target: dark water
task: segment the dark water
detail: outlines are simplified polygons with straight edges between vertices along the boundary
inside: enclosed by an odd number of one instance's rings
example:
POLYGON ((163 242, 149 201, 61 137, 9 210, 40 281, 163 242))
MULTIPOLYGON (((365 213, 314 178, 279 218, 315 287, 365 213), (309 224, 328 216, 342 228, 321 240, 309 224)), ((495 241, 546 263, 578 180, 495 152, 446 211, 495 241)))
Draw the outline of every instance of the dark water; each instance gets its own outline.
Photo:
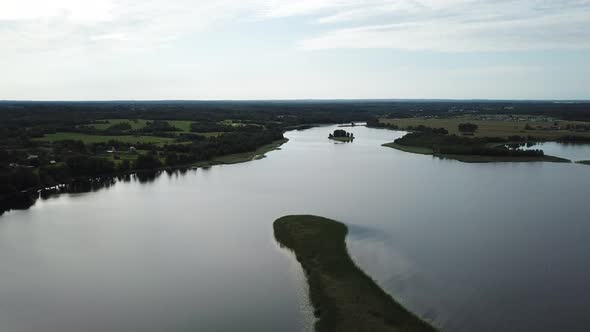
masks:
POLYGON ((282 215, 296 213, 317 214, 346 222, 350 226, 349 247, 354 260, 395 297, 411 309, 449 331, 586 331, 590 321, 587 309, 590 304, 590 203, 590 165, 540 163, 468 164, 405 153, 380 146, 402 133, 360 127, 348 128, 357 138, 354 143, 335 143, 325 138, 334 126, 287 133, 290 142, 260 161, 159 176, 151 181, 118 182, 108 188, 85 194, 67 194, 39 201, 29 210, 7 212, 0 219, 0 330, 10 332, 37 331, 58 332, 111 331, 299 331, 309 329, 310 321, 301 270, 290 254, 277 247, 272 234, 272 222, 282 215))

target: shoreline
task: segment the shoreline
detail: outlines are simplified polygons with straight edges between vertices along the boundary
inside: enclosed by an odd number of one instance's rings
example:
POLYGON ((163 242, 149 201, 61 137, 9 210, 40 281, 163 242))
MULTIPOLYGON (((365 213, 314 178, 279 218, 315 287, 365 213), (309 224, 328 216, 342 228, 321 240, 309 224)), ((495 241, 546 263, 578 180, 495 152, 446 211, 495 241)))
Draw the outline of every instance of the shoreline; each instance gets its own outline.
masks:
POLYGON ((378 331, 434 332, 438 330, 406 309, 376 284, 374 280, 360 269, 349 256, 345 240, 349 228, 342 223, 322 217, 307 215, 291 215, 277 219, 273 224, 275 238, 280 245, 291 250, 305 273, 309 287, 309 297, 314 309, 314 315, 317 319, 315 323, 315 332, 333 331, 378 331))
MULTIPOLYGON (((67 182, 57 183, 51 186, 42 186, 29 188, 21 191, 16 194, 2 197, 0 197, 0 205, 4 204, 36 194, 38 195, 45 190, 50 190, 53 188, 69 185, 80 182, 88 182, 105 180, 137 174, 156 173, 156 172, 189 169, 195 169, 209 167, 219 165, 228 165, 242 163, 262 159, 266 157, 266 153, 276 150, 279 150, 281 146, 290 140, 286 138, 274 142, 260 147, 254 151, 227 155, 216 157, 210 160, 190 164, 161 167, 154 169, 136 169, 131 171, 106 174, 94 177, 84 177, 74 178, 67 182)), ((6 208, 0 207, 0 216, 5 212, 19 207, 13 207, 9 206, 6 208)))
POLYGON ((572 161, 568 159, 547 155, 540 157, 517 156, 513 157, 503 157, 480 155, 463 155, 441 154, 437 154, 431 149, 421 147, 405 146, 393 142, 382 144, 382 146, 392 148, 400 151, 417 154, 426 155, 431 155, 443 159, 454 160, 467 163, 482 163, 505 162, 543 162, 566 163, 572 163, 572 161))

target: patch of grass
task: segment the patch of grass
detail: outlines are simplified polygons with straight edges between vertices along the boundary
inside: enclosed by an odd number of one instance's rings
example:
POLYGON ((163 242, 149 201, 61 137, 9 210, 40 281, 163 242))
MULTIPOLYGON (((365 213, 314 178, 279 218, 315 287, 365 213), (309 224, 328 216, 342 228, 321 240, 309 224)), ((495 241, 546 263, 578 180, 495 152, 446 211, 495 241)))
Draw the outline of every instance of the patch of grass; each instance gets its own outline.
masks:
POLYGON ((577 161, 576 163, 580 164, 589 165, 590 165, 590 160, 584 160, 582 161, 577 161))
POLYGON ((168 123, 173 126, 179 129, 180 131, 181 132, 186 133, 190 133, 191 131, 190 125, 194 122, 193 121, 179 120, 167 120, 168 123))
MULTIPOLYGON (((104 130, 114 125, 124 123, 129 123, 132 130, 137 130, 145 128, 147 126, 147 122, 153 120, 139 119, 104 119, 103 121, 107 121, 110 123, 104 123, 94 124, 90 125, 99 130, 104 130)), ((187 133, 191 131, 190 126, 193 121, 183 120, 164 120, 171 125, 177 128, 182 132, 187 133)))
POLYGON ((106 119, 100 121, 107 121, 110 123, 104 123, 94 124, 90 125, 99 130, 104 130, 114 125, 124 123, 129 123, 131 127, 132 130, 136 130, 144 128, 146 126, 147 120, 141 119, 133 120, 135 119, 106 119))
POLYGON ((194 164, 194 166, 203 167, 221 164, 233 164, 256 160, 265 158, 267 153, 274 150, 279 149, 280 146, 289 140, 285 138, 286 139, 279 140, 267 145, 262 146, 256 150, 251 152, 247 152, 227 155, 215 158, 210 161, 205 161, 194 164))
POLYGON ((414 127, 421 125, 432 128, 445 128, 450 134, 461 135, 457 128, 460 123, 472 123, 478 125, 478 128, 474 135, 469 137, 499 137, 506 138, 512 136, 528 136, 550 140, 559 138, 568 135, 572 135, 590 137, 590 133, 586 132, 575 132, 563 129, 559 130, 540 129, 532 130, 526 130, 525 127, 527 123, 533 127, 537 125, 550 126, 556 122, 560 128, 564 128, 569 124, 573 125, 578 124, 587 124, 582 122, 557 120, 557 121, 547 122, 506 121, 496 120, 476 120, 470 116, 461 116, 463 117, 445 118, 412 118, 390 119, 379 119, 380 122, 398 126, 401 131, 411 126, 414 127))
POLYGON ((162 144, 172 142, 175 140, 172 138, 149 136, 117 135, 112 136, 108 135, 91 135, 79 133, 61 132, 53 134, 48 134, 41 138, 34 139, 41 141, 47 141, 51 142, 63 140, 80 140, 84 142, 84 144, 101 143, 107 142, 113 140, 131 144, 138 143, 147 143, 162 144))
POLYGON ((381 289, 374 281, 355 265, 347 252, 345 240, 348 231, 345 225, 337 221, 310 215, 295 215, 280 218, 273 223, 275 239, 282 245, 292 250, 305 272, 309 284, 310 298, 315 310, 314 313, 318 319, 315 324, 315 330, 319 332, 332 331, 388 331, 429 332, 437 330, 407 310, 381 289))
POLYGON ((432 149, 428 148, 421 147, 405 146, 397 144, 393 142, 392 143, 388 143, 381 145, 383 146, 392 148, 406 152, 407 152, 418 154, 431 155, 435 152, 432 149))

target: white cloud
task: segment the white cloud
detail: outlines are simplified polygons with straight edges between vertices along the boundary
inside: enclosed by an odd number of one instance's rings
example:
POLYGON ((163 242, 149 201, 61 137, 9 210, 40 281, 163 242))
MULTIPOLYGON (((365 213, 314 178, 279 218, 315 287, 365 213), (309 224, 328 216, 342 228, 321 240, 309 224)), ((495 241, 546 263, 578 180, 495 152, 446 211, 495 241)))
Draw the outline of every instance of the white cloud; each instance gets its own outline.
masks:
POLYGON ((334 28, 299 42, 300 48, 308 50, 346 48, 387 48, 407 50, 423 50, 448 52, 481 51, 509 51, 547 49, 569 49, 590 48, 590 1, 584 0, 541 1, 535 0, 510 1, 457 0, 437 1, 406 1, 383 1, 377 4, 340 11, 319 18, 318 23, 350 23, 354 27, 342 27, 334 28))
POLYGON ((253 19, 260 21, 294 17, 307 18, 298 22, 317 32, 296 43, 305 50, 348 48, 388 48, 408 50, 426 50, 451 52, 470 51, 500 51, 541 49, 590 48, 590 0, 584 0, 313 0, 97 0, 91 1, 69 0, 0 0, 0 42, 10 42, 11 48, 18 50, 33 50, 70 47, 84 47, 84 41, 125 40, 127 44, 116 47, 144 45, 149 44, 153 47, 220 26, 228 26, 253 19))
POLYGON ((451 52, 496 51, 513 51, 547 49, 575 49, 590 48, 590 30, 585 29, 590 25, 590 17, 584 13, 573 13, 565 15, 550 15, 517 20, 513 19, 487 20, 469 22, 440 19, 434 19, 415 22, 337 29, 303 41, 299 44, 301 48, 309 50, 344 48, 389 48, 407 50, 421 50, 451 52))
POLYGON ((111 19, 111 12, 114 8, 114 2, 109 0, 93 1, 65 0, 53 0, 49 1, 29 0, 0 0, 0 20, 31 20, 58 17, 78 22, 89 21, 99 21, 111 19))

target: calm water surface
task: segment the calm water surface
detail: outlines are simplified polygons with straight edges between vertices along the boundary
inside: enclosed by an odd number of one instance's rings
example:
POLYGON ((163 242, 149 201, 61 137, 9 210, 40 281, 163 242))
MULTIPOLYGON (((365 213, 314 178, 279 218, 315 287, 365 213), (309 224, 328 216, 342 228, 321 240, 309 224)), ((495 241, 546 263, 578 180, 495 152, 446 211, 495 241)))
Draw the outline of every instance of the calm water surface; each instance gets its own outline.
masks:
POLYGON ((272 221, 285 214, 312 213, 343 221, 349 225, 348 248, 357 262, 396 298, 423 317, 449 331, 586 331, 590 321, 587 309, 590 305, 590 203, 590 165, 544 163, 468 164, 405 153, 380 146, 403 133, 360 127, 348 128, 357 138, 354 143, 335 143, 326 138, 333 126, 286 133, 290 142, 260 161, 160 176, 150 183, 120 182, 109 188, 86 194, 68 194, 41 201, 28 210, 7 212, 0 219, 0 330, 9 332, 164 331, 307 331, 311 325, 304 278, 291 254, 277 247, 272 234, 272 221))
POLYGON ((543 142, 528 146, 523 147, 526 149, 539 149, 544 151, 546 155, 550 155, 568 159, 574 161, 590 160, 590 144, 563 144, 555 142, 543 142))

